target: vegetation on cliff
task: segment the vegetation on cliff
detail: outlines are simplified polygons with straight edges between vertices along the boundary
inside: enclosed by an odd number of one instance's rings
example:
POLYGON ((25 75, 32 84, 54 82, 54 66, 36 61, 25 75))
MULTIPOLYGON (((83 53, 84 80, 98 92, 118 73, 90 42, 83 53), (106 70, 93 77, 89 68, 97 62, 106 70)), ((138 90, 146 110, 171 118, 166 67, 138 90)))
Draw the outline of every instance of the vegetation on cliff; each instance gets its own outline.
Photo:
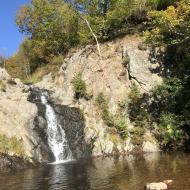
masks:
MULTIPOLYGON (((153 131, 163 146, 168 147, 175 147, 184 143, 189 132, 190 122, 190 68, 189 64, 190 60, 190 4, 189 0, 98 0, 91 1, 85 0, 64 1, 60 0, 32 0, 30 4, 23 6, 19 11, 16 18, 16 22, 21 32, 27 35, 27 39, 25 39, 21 45, 17 54, 5 61, 1 57, 0 64, 2 66, 6 65, 6 68, 12 76, 20 78, 28 83, 37 81, 46 73, 57 70, 63 61, 63 57, 70 49, 75 48, 80 45, 85 45, 89 43, 94 43, 94 35, 102 42, 125 34, 144 31, 144 35, 145 41, 152 47, 152 55, 160 65, 159 71, 164 80, 163 84, 156 87, 148 94, 140 94, 135 86, 133 86, 127 103, 127 107, 129 118, 134 124, 136 128, 131 133, 135 134, 135 143, 140 144, 138 137, 143 135, 143 127, 153 131), (86 21, 90 24, 91 31, 86 21)), ((114 116, 109 110, 109 107, 103 94, 99 94, 97 101, 102 113, 102 117, 107 125, 116 127, 122 137, 126 137, 127 129, 126 118, 114 116)), ((73 84, 76 95, 80 98, 86 96, 86 85, 79 74, 73 80, 73 84)), ((126 64, 131 60, 125 60, 126 64)), ((2 83, 0 89, 4 89, 2 83)))
MULTIPOLYGON (((18 53, 7 60, 6 67, 9 72, 15 77, 18 77, 24 80, 28 80, 33 73, 38 72, 38 68, 46 69, 46 72, 42 72, 41 75, 52 70, 44 66, 48 64, 51 65, 56 56, 63 55, 68 52, 70 48, 78 46, 78 45, 90 43, 94 41, 94 36, 92 35, 92 31, 98 39, 100 41, 111 39, 120 35, 138 31, 139 27, 142 30, 149 26, 147 13, 149 10, 162 9, 166 8, 169 5, 175 1, 173 0, 128 0, 104 0, 100 1, 76 0, 72 1, 68 0, 67 1, 57 0, 32 0, 30 4, 24 6, 17 12, 16 22, 19 28, 20 32, 24 33, 27 37, 20 46, 18 53), (87 20, 92 30, 89 30, 87 20)), ((32 80, 30 81, 34 82, 37 80, 32 80)))

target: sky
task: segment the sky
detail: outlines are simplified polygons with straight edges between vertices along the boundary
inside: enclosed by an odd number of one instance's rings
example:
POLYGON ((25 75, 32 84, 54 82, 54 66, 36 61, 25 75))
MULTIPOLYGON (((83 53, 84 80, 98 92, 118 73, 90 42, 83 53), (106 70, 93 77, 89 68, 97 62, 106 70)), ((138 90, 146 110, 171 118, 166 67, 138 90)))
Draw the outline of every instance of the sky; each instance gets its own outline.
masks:
POLYGON ((18 28, 15 23, 15 18, 17 10, 23 5, 31 1, 29 0, 1 0, 0 5, 0 55, 6 56, 7 57, 12 55, 17 52, 19 45, 22 41, 24 37, 20 32, 19 34, 18 28))

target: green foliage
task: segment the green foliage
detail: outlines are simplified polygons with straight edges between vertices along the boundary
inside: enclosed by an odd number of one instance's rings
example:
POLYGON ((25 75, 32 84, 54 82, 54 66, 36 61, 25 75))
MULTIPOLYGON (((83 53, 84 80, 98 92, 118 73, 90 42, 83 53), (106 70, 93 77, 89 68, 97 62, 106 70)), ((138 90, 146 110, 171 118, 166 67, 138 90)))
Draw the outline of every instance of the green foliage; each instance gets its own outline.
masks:
POLYGON ((22 140, 18 140, 16 137, 8 138, 4 135, 0 134, 0 152, 9 154, 14 153, 15 155, 22 156, 24 152, 22 140))
POLYGON ((171 77, 169 78, 164 80, 163 84, 156 86, 152 91, 153 102, 152 103, 154 107, 156 110, 156 115, 161 114, 162 110, 175 113, 178 109, 178 106, 176 100, 177 100, 179 95, 183 88, 182 82, 180 79, 171 77))
POLYGON ((112 119, 112 124, 118 131, 121 137, 124 139, 128 137, 128 133, 126 132, 128 132, 127 127, 128 129, 128 124, 127 119, 123 116, 115 115, 117 116, 113 116, 112 119))
MULTIPOLYGON (((55 0, 51 1, 45 0, 32 0, 30 3, 21 7, 16 16, 16 23, 20 31, 25 34, 28 38, 24 40, 17 54, 11 57, 8 61, 8 71, 13 77, 17 77, 23 80, 29 80, 29 75, 31 75, 35 72, 37 68, 41 67, 45 64, 52 64, 52 58, 55 56, 63 55, 68 52, 70 48, 74 47, 80 44, 86 44, 92 42, 94 38, 87 25, 84 19, 88 20, 93 31, 95 33, 99 40, 106 40, 134 30, 142 27, 137 27, 137 25, 147 21, 147 12, 150 10, 160 9, 164 8, 168 5, 170 5, 176 0, 140 0, 142 1, 134 0, 95 0, 91 1, 87 0, 77 0, 69 1, 55 0)), ((125 66, 129 60, 125 60, 125 66)), ((58 59, 54 61, 62 61, 58 59)))
POLYGON ((185 46, 186 39, 188 42, 188 37, 190 33, 188 27, 190 20, 189 22, 190 2, 187 0, 181 0, 177 3, 177 7, 173 6, 169 6, 166 10, 162 11, 153 11, 149 12, 149 15, 152 20, 153 24, 154 22, 155 27, 150 31, 145 32, 145 37, 146 41, 155 45, 155 46, 159 46, 164 44, 167 45, 173 45, 177 44, 180 46, 183 42, 185 46))
POLYGON ((123 138, 127 138, 127 129, 128 125, 127 120, 124 116, 118 115, 112 115, 114 114, 110 113, 108 103, 104 94, 103 93, 99 93, 96 99, 96 102, 99 106, 101 110, 102 116, 102 118, 106 124, 110 127, 115 127, 118 131, 121 137, 123 138))
POLYGON ((137 85, 136 84, 132 84, 131 90, 128 96, 129 100, 128 101, 128 112, 130 120, 134 123, 135 126, 140 127, 148 128, 150 125, 151 120, 148 108, 148 102, 147 104, 148 96, 145 94, 141 94, 139 89, 137 85))
POLYGON ((139 87, 138 88, 137 84, 133 83, 132 84, 129 95, 128 96, 129 100, 131 100, 129 101, 134 103, 137 102, 141 95, 139 87))
POLYGON ((82 80, 82 75, 83 74, 79 73, 77 74, 76 74, 72 80, 73 88, 74 88, 75 96, 76 99, 83 98, 87 97, 87 91, 86 93, 87 89, 86 84, 84 80, 82 80))
POLYGON ((160 134, 159 138, 163 146, 176 146, 176 144, 181 145, 181 143, 187 135, 189 135, 188 129, 190 126, 190 101, 189 97, 190 89, 190 68, 189 64, 190 60, 190 45, 189 47, 190 39, 190 32, 189 28, 190 22, 190 0, 179 0, 174 4, 169 6, 164 10, 150 11, 149 14, 150 19, 153 23, 153 27, 150 31, 146 31, 144 35, 146 42, 153 46, 153 48, 157 47, 160 48, 160 47, 165 49, 162 62, 162 74, 165 78, 163 84, 158 86, 154 89, 152 93, 152 97, 153 101, 150 106, 150 110, 151 114, 158 125, 158 130, 160 134))
POLYGON ((69 48, 75 45, 78 41, 78 18, 74 11, 68 4, 63 1, 59 0, 52 1, 42 0, 32 0, 31 4, 23 6, 19 11, 17 15, 16 22, 19 27, 19 30, 23 33, 28 34, 26 35, 32 36, 31 40, 34 47, 32 48, 37 50, 39 55, 46 56, 50 54, 58 54, 67 52, 69 48))
POLYGON ((98 105, 99 105, 102 112, 102 119, 105 121, 107 125, 111 125, 112 123, 112 117, 110 115, 108 103, 104 94, 103 93, 99 93, 97 97, 96 96, 96 101, 98 105))
POLYGON ((160 120, 158 125, 158 129, 159 133, 158 138, 161 143, 161 145, 165 147, 170 146, 180 146, 183 141, 184 141, 185 137, 184 132, 180 127, 180 122, 179 118, 175 115, 170 113, 162 113, 160 117, 160 120))

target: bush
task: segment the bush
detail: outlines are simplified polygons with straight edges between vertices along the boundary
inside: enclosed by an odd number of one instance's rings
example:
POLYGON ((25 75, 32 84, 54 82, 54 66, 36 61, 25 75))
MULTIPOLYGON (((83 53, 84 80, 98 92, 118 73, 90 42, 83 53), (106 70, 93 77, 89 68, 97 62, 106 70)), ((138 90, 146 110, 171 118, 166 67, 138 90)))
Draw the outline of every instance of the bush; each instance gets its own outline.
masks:
POLYGON ((140 98, 141 94, 139 88, 135 83, 132 83, 131 89, 129 94, 128 97, 130 101, 130 102, 134 103, 138 101, 137 100, 140 98))
POLYGON ((121 116, 114 116, 112 119, 113 125, 118 131, 121 137, 125 139, 126 137, 127 139, 128 133, 128 129, 127 131, 128 125, 128 123, 126 118, 121 116))
POLYGON ((87 93, 86 90, 87 92, 86 84, 84 80, 82 80, 82 75, 83 74, 80 73, 76 74, 72 80, 72 82, 75 94, 75 98, 78 99, 87 97, 87 93))
POLYGON ((158 137, 159 141, 160 141, 162 146, 167 148, 171 146, 175 146, 182 145, 179 143, 183 142, 185 136, 183 131, 180 127, 180 124, 179 119, 176 115, 169 113, 162 113, 160 117, 160 120, 158 126, 158 131, 159 133, 157 137, 158 137))
POLYGON ((100 108, 102 112, 102 118, 106 123, 108 126, 112 123, 111 120, 112 120, 110 114, 107 100, 106 99, 104 94, 103 93, 99 93, 96 99, 96 101, 100 108))
POLYGON ((128 67, 128 66, 130 62, 130 57, 128 55, 124 57, 123 60, 123 65, 124 67, 128 67))
POLYGON ((136 84, 132 84, 131 90, 128 96, 129 100, 128 105, 128 112, 130 120, 134 123, 135 126, 140 127, 147 127, 150 125, 149 120, 150 120, 150 116, 148 112, 149 110, 148 106, 149 106, 147 101, 149 97, 145 94, 141 94, 139 89, 137 85, 136 84))
POLYGON ((127 129, 128 125, 127 120, 123 115, 123 117, 119 115, 114 115, 110 113, 108 103, 104 94, 103 93, 99 93, 96 99, 96 101, 100 108, 102 113, 102 118, 106 124, 110 127, 115 127, 119 133, 122 138, 126 138, 127 136, 127 129))

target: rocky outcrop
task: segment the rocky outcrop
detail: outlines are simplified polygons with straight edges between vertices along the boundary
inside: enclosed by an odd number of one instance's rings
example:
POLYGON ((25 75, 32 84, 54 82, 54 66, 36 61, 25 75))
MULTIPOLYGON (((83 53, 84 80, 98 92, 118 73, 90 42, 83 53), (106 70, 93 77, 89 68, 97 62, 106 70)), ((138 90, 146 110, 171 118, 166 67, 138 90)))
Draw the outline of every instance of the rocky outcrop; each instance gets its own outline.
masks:
MULTIPOLYGON (((29 87, 21 83, 19 79, 13 79, 7 74, 5 70, 0 69, 0 134, 4 135, 8 138, 14 137, 23 143, 23 156, 40 162, 47 162, 52 160, 52 154, 48 146, 47 139, 47 123, 44 116, 45 108, 40 102, 39 91, 47 91, 49 95, 48 100, 55 112, 60 126, 64 129, 73 154, 75 158, 79 158, 89 156, 95 156, 123 154, 133 151, 135 147, 133 145, 130 138, 123 140, 116 129, 108 127, 102 118, 101 111, 96 102, 98 94, 103 93, 107 99, 110 112, 114 115, 117 114, 128 114, 124 112, 120 113, 121 105, 126 102, 127 98, 132 82, 136 82, 139 86, 142 92, 147 92, 157 83, 161 82, 161 78, 157 74, 151 72, 154 66, 149 60, 149 48, 137 48, 142 41, 139 36, 127 36, 116 40, 101 44, 102 57, 100 58, 94 45, 87 46, 67 56, 58 73, 52 79, 51 74, 44 77, 42 81, 34 86, 29 87), (76 101, 72 82, 73 78, 77 73, 81 73, 82 79, 86 82, 88 98, 81 98, 76 101), (122 55, 124 46, 129 58, 128 67, 123 66, 123 59, 122 55)), ((149 136, 144 142, 142 148, 143 152, 154 152, 159 150, 156 140, 149 136)), ((15 151, 6 152, 11 155, 16 155, 15 151)), ((133 127, 128 120, 128 128, 133 127)))
MULTIPOLYGON (((47 88, 51 93, 51 101, 55 104, 64 105, 73 108, 73 107, 81 110, 83 114, 85 127, 84 130, 84 138, 86 143, 92 147, 92 155, 94 156, 120 154, 125 154, 133 150, 134 147, 131 143, 130 138, 126 140, 121 139, 115 128, 109 128, 102 119, 100 110, 95 101, 99 93, 104 93, 108 101, 109 109, 112 114, 117 114, 121 104, 127 100, 127 95, 130 91, 131 81, 136 82, 139 86, 142 92, 147 92, 152 88, 154 84, 161 82, 161 78, 155 73, 151 73, 151 67, 154 67, 149 60, 149 50, 140 50, 138 46, 143 40, 137 36, 129 36, 106 43, 101 45, 102 58, 100 59, 95 46, 91 45, 79 50, 74 53, 69 55, 65 60, 65 62, 61 67, 59 72, 53 80, 51 75, 46 76, 41 82, 36 85, 40 88, 47 88), (73 89, 72 80, 77 73, 81 73, 82 77, 86 84, 87 88, 87 92, 91 98, 87 100, 83 98, 78 100, 75 99, 75 93, 73 89), (123 66, 123 60, 122 55, 124 46, 130 58, 130 70, 123 66)), ((147 151, 150 152, 159 150, 158 146, 156 141, 152 141, 146 140, 143 144, 143 151, 147 151)))
MULTIPOLYGON (((12 79, 7 73, 4 69, 0 69, 0 81, 5 85, 5 90, 0 92, 0 135, 4 135, 7 139, 15 138, 18 142, 22 142, 17 146, 21 146, 22 152, 17 151, 10 147, 6 148, 6 150, 0 148, 0 152, 5 152, 10 155, 15 155, 23 157, 28 159, 31 161, 47 162, 48 160, 47 158, 48 150, 42 140, 43 138, 34 130, 35 126, 34 120, 38 114, 38 110, 36 105, 28 101, 28 97, 30 93, 28 86, 22 84, 19 79, 12 79)), ((4 147, 3 142, 1 142, 1 147, 4 147)))

